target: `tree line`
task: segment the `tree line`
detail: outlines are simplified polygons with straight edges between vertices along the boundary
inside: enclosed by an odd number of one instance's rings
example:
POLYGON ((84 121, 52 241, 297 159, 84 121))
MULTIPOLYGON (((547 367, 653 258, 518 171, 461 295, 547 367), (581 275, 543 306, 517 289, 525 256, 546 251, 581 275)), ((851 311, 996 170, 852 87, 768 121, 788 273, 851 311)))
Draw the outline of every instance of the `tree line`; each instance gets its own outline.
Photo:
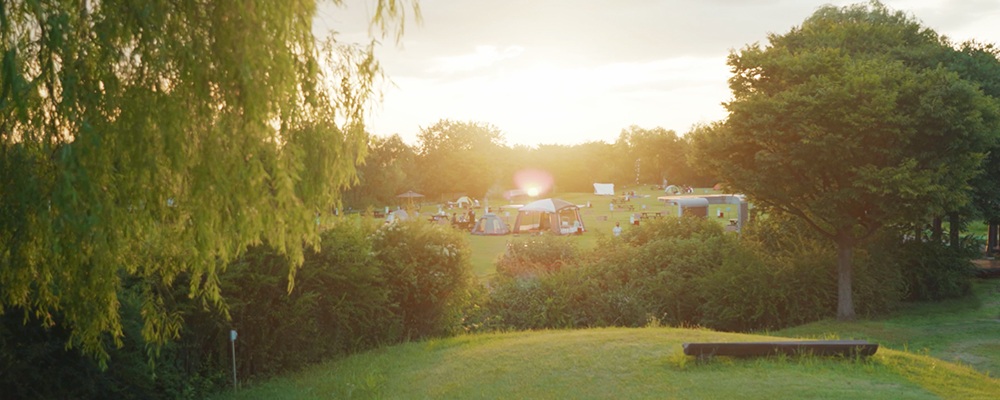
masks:
POLYGON ((396 195, 411 190, 424 194, 431 201, 454 200, 460 193, 477 198, 500 197, 502 192, 516 188, 512 178, 517 171, 529 169, 543 170, 552 175, 556 192, 588 192, 593 190, 592 183, 615 183, 617 187, 634 186, 637 181, 643 184, 660 184, 665 180, 670 184, 684 184, 703 187, 715 185, 715 178, 700 173, 690 166, 687 161, 691 146, 689 137, 661 127, 647 129, 633 125, 622 130, 615 142, 593 141, 577 144, 508 145, 501 130, 496 126, 483 122, 442 120, 431 126, 421 128, 415 145, 409 145, 397 134, 386 137, 372 136, 368 143, 366 160, 357 169, 357 182, 343 193, 343 207, 362 210, 369 206, 397 205, 396 195))

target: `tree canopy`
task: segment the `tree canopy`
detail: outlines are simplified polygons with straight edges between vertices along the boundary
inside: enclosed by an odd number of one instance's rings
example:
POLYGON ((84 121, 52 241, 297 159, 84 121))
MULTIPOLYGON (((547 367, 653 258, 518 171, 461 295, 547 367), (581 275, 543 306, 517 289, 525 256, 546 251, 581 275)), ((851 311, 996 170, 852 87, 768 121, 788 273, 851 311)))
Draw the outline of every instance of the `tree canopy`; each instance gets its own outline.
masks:
POLYGON ((783 35, 769 34, 770 46, 752 45, 730 55, 728 62, 735 74, 729 81, 735 99, 725 105, 730 114, 724 122, 700 128, 693 136, 693 162, 706 168, 758 204, 798 216, 839 245, 839 317, 846 319, 854 318, 850 281, 851 248, 886 224, 911 219, 924 219, 955 208, 970 201, 969 181, 976 176, 987 149, 994 145, 1000 132, 1000 118, 996 103, 975 85, 940 65, 925 66, 913 61, 948 47, 936 34, 900 12, 893 12, 878 3, 845 7, 824 6, 800 26, 783 35))
MULTIPOLYGON (((198 2, 194 1, 14 1, 0 2, 0 219, 0 312, 18 308, 52 325, 55 314, 73 331, 70 345, 103 356, 102 336, 118 342, 122 334, 116 292, 126 275, 146 280, 143 336, 158 344, 178 333, 182 317, 165 305, 163 293, 181 274, 187 275, 193 294, 208 302, 220 302, 219 270, 249 245, 265 241, 299 265, 302 261, 302 243, 318 245, 315 217, 337 203, 340 191, 355 179, 354 165, 365 155, 364 115, 381 71, 371 49, 327 41, 319 46, 312 30, 315 1, 198 2)), ((387 32, 401 20, 405 2, 379 0, 373 23, 387 32)))

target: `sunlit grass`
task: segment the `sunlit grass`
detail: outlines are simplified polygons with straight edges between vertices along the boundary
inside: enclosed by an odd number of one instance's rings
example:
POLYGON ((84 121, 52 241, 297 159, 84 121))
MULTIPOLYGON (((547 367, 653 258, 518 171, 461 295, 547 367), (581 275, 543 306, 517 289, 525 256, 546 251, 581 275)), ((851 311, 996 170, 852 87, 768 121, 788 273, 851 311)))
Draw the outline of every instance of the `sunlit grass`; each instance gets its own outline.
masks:
POLYGON ((693 341, 735 341, 774 340, 770 337, 673 328, 616 328, 472 335, 393 346, 318 365, 301 372, 261 384, 235 395, 218 396, 223 399, 406 398, 466 399, 471 398, 586 398, 605 399, 687 398, 698 399, 759 398, 875 399, 924 398, 985 399, 1000 398, 1000 382, 968 368, 922 355, 882 349, 870 359, 833 358, 808 356, 743 359, 720 358, 706 362, 682 355, 681 343, 693 341))
POLYGON ((896 349, 906 349, 923 352, 929 355, 943 360, 960 362, 995 377, 1000 376, 1000 280, 979 280, 974 284, 974 296, 934 303, 920 303, 908 304, 888 318, 848 323, 826 320, 771 333, 777 336, 797 336, 818 337, 834 335, 842 339, 863 339, 896 349))
MULTIPOLYGON (((630 200, 627 204, 634 207, 636 211, 612 211, 609 207, 613 196, 600 196, 589 193, 560 193, 541 196, 559 198, 577 205, 585 206, 589 202, 591 207, 581 209, 581 215, 587 231, 584 235, 568 237, 582 249, 590 249, 595 247, 599 236, 610 236, 616 221, 627 229, 630 215, 634 213, 662 211, 676 216, 677 208, 672 206, 666 206, 656 198, 664 195, 663 190, 650 190, 651 185, 644 185, 640 187, 620 188, 615 189, 619 196, 625 190, 635 191, 638 196, 649 196, 630 200), (607 217, 605 221, 598 221, 599 216, 607 217)), ((528 235, 484 236, 469 235, 472 254, 473 273, 482 278, 488 278, 495 273, 495 260, 505 251, 507 243, 526 240, 528 235)), ((736 205, 715 205, 710 207, 710 215, 721 224, 727 224, 730 218, 736 219, 736 205), (724 218, 716 218, 718 208, 723 210, 724 218)), ((495 209, 500 205, 513 204, 523 204, 537 199, 523 197, 512 201, 499 198, 489 200, 489 204, 495 209)), ((437 204, 426 204, 419 209, 421 215, 436 213, 439 209, 437 204)), ((509 224, 513 225, 517 212, 498 212, 496 213, 509 224)), ((715 194, 720 192, 709 189, 695 189, 695 194, 715 194)), ((485 201, 477 211, 477 215, 482 215, 485 210, 485 201)), ((442 209, 448 214, 458 211, 442 209)))

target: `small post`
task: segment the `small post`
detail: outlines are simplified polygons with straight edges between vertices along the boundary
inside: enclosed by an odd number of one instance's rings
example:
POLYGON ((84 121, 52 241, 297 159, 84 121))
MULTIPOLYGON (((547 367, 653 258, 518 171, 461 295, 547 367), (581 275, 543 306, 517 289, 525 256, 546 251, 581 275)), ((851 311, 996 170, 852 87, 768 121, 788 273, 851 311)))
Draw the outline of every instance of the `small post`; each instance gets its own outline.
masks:
POLYGON ((237 380, 236 369, 235 346, 235 341, 237 337, 237 330, 230 330, 230 336, 232 348, 233 364, 233 372, 234 382, 233 380, 234 391, 237 391, 237 380))

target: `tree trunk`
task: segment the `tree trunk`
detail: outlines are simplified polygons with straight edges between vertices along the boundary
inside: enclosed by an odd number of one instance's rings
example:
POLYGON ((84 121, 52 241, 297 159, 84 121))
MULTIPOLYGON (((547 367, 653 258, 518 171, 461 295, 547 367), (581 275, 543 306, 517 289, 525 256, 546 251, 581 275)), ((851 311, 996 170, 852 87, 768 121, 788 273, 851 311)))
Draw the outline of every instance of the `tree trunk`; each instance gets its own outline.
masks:
POLYGON ((939 243, 942 239, 943 228, 942 227, 942 221, 941 217, 934 217, 932 223, 932 235, 931 237, 932 241, 939 243))
POLYGON ((988 223, 988 227, 987 244, 986 253, 988 256, 994 254, 995 250, 998 245, 998 228, 998 224, 988 223))
POLYGON ((952 249, 957 251, 960 246, 960 220, 958 212, 951 212, 947 215, 949 216, 950 232, 950 245, 952 249))
POLYGON ((838 320, 843 321, 855 321, 856 317, 852 297, 852 280, 851 276, 852 266, 852 256, 853 244, 845 241, 838 241, 838 320))

